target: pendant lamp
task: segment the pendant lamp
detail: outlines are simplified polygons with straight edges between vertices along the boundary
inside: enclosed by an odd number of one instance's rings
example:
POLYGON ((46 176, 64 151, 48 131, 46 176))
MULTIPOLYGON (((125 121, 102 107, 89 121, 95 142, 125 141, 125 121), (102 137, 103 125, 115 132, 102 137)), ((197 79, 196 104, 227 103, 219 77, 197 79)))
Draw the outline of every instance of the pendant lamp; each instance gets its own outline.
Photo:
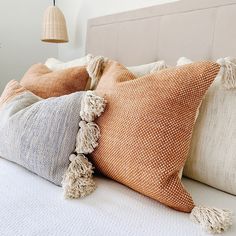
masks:
POLYGON ((45 42, 56 43, 63 43, 68 42, 68 37, 66 23, 65 18, 63 14, 59 8, 55 5, 55 0, 53 0, 53 6, 49 6, 45 11, 43 21, 42 33, 42 37, 41 40, 45 42))

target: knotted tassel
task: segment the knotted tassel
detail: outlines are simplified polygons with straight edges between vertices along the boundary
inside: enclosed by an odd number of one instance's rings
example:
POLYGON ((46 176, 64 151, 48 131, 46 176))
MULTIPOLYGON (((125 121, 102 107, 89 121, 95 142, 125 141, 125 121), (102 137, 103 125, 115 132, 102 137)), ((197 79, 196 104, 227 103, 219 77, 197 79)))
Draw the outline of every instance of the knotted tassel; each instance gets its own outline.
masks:
POLYGON ((98 145, 98 139, 100 135, 100 131, 99 126, 92 122, 96 118, 101 115, 105 108, 106 104, 105 99, 96 95, 91 91, 87 91, 83 97, 81 103, 81 108, 80 115, 82 120, 79 124, 80 128, 77 135, 75 152, 78 153, 77 155, 73 154, 69 157, 70 163, 68 168, 66 172, 63 177, 62 186, 64 190, 64 194, 65 198, 80 198, 88 195, 95 190, 95 183, 93 179, 93 166, 83 154, 88 154, 94 151, 94 150, 98 145))
POLYGON ((87 122, 91 122, 93 121, 103 113, 106 105, 106 103, 105 99, 99 96, 95 95, 95 93, 91 91, 87 91, 85 95, 83 97, 81 103, 81 108, 80 115, 81 119, 87 121, 87 122))
POLYGON ((90 122, 86 123, 85 121, 80 121, 79 125, 80 127, 77 137, 76 144, 76 152, 79 153, 88 154, 93 152, 94 150, 98 145, 98 140, 100 136, 100 130, 97 124, 90 122))
POLYGON ((87 65, 95 56, 91 54, 87 54, 86 59, 87 61, 87 65))
POLYGON ((79 198, 84 197, 88 195, 94 191, 96 187, 93 178, 93 169, 92 165, 84 155, 80 154, 77 155, 73 154, 68 158, 71 162, 66 172, 63 177, 62 185, 64 192, 64 197, 67 198, 79 198))
POLYGON ((200 224, 203 229, 207 232, 212 234, 221 233, 228 230, 232 224, 232 212, 228 210, 224 210, 215 208, 210 208, 202 206, 195 206, 192 211, 190 215, 191 220, 196 223, 200 224))
POLYGON ((164 60, 160 60, 162 61, 157 61, 154 67, 150 72, 151 73, 155 73, 153 72, 159 71, 163 69, 166 69, 168 67, 164 60))
POLYGON ((220 64, 223 69, 221 72, 221 77, 223 86, 227 89, 231 89, 236 88, 236 60, 229 57, 225 57, 227 58, 222 58, 217 60, 217 63, 220 64))
POLYGON ((94 56, 96 57, 91 57, 91 61, 90 59, 87 65, 87 71, 91 79, 91 84, 90 88, 91 90, 95 89, 99 81, 103 71, 104 65, 104 61, 105 61, 104 57, 100 56, 94 56))

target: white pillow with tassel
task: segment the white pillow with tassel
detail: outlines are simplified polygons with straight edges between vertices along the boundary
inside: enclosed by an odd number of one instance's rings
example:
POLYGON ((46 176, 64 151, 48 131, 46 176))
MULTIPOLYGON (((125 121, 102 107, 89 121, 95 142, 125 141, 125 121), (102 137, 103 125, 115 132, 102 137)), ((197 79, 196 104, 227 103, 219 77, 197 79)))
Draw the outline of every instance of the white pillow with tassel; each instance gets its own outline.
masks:
MULTIPOLYGON (((221 65, 221 71, 209 89, 204 98, 200 107, 199 112, 193 132, 189 156, 184 168, 184 175, 191 178, 231 194, 236 195, 236 114, 236 58, 225 57, 216 61, 221 65)), ((177 64, 180 65, 191 63, 191 60, 184 58, 180 58, 177 64)))

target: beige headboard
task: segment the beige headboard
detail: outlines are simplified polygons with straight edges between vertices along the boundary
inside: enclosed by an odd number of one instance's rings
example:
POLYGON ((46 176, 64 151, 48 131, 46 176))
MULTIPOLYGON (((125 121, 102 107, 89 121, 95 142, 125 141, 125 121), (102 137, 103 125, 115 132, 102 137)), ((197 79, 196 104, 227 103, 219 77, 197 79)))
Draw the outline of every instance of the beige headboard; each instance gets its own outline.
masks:
POLYGON ((177 2, 145 8, 128 12, 122 13, 91 19, 88 22, 86 52, 98 55, 103 55, 117 60, 126 65, 135 65, 152 62, 158 59, 163 59, 171 65, 175 64, 177 59, 181 56, 185 56, 194 60, 207 59, 215 59, 226 56, 232 56, 236 57, 236 0, 183 0, 177 2))

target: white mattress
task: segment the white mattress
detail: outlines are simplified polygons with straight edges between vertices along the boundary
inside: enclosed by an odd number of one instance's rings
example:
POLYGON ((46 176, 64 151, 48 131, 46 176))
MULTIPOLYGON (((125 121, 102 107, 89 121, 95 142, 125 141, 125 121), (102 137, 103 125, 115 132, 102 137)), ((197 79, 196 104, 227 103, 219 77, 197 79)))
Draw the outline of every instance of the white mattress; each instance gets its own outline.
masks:
MULTIPOLYGON (((184 236, 207 235, 196 225, 189 220, 189 214, 178 212, 168 208, 157 202, 141 195, 115 182, 102 178, 95 179, 99 188, 91 195, 83 199, 75 200, 64 200, 62 194, 62 190, 58 187, 14 164, 0 158, 0 235, 3 236, 42 236, 46 235, 81 236, 94 235, 98 236, 109 235, 115 236, 130 235, 136 236, 143 235, 152 236, 179 235, 184 236)), ((214 189, 207 186, 191 180, 184 179, 184 183, 186 187, 193 195, 195 202, 207 205, 232 209, 236 212, 236 197, 214 189)), ((236 235, 236 223, 234 219, 234 225, 232 229, 223 235, 236 235)))

